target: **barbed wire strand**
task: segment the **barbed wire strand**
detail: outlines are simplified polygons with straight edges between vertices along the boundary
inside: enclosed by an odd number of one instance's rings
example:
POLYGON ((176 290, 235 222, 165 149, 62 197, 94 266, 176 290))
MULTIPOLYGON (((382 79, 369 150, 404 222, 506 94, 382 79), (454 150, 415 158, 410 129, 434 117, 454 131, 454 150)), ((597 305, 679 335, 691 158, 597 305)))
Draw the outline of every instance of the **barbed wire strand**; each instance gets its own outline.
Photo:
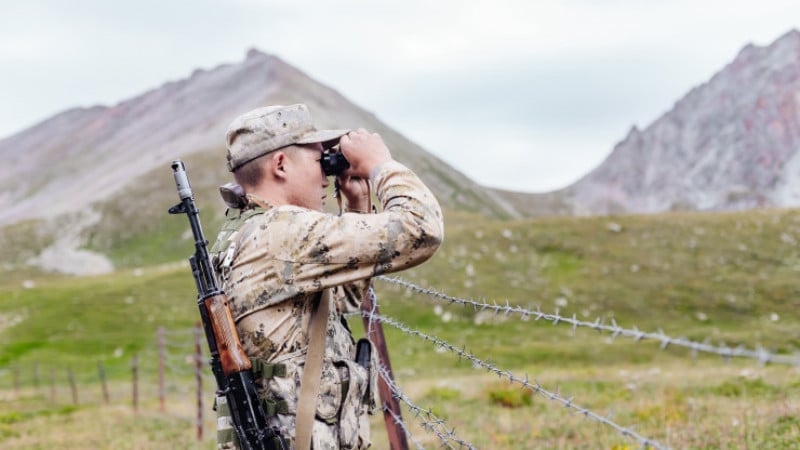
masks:
POLYGON ((453 448, 448 441, 452 441, 458 443, 461 448, 465 447, 471 450, 477 450, 472 443, 467 442, 460 439, 455 435, 455 429, 448 429, 444 420, 438 417, 429 409, 425 409, 413 403, 394 382, 385 367, 381 365, 379 368, 379 373, 389 387, 394 397, 402 401, 409 407, 412 412, 420 421, 425 430, 436 434, 445 446, 452 449, 453 448))
POLYGON ((700 352, 715 354, 721 356, 727 361, 734 357, 748 358, 757 360, 762 366, 770 363, 796 366, 800 367, 800 356, 779 355, 771 352, 764 348, 749 349, 742 345, 735 347, 711 345, 709 338, 702 342, 693 341, 682 337, 674 338, 667 335, 661 330, 657 332, 644 332, 635 327, 628 329, 618 326, 615 320, 611 319, 612 325, 602 324, 599 317, 593 322, 578 320, 574 314, 570 317, 560 316, 557 311, 555 314, 544 313, 538 308, 534 311, 517 306, 511 306, 507 301, 505 305, 487 303, 470 299, 455 297, 433 289, 424 288, 398 278, 382 276, 376 278, 391 284, 402 286, 435 299, 465 306, 471 306, 476 310, 490 310, 497 314, 520 314, 524 320, 530 317, 539 320, 552 321, 554 326, 562 323, 572 325, 573 332, 579 327, 589 328, 598 331, 610 332, 612 340, 619 336, 629 337, 638 342, 647 339, 660 342, 660 349, 664 350, 671 345, 691 349, 693 359, 700 352))
POLYGON ((164 345, 165 349, 172 350, 181 350, 185 351, 189 353, 194 353, 194 348, 188 343, 186 343, 191 341, 181 342, 177 342, 170 340, 165 340, 164 345))
POLYGON ((185 377, 193 375, 196 373, 196 369, 188 364, 184 367, 177 366, 168 361, 165 361, 165 367, 168 373, 185 377))
POLYGON ((167 336, 178 336, 183 337, 188 336, 192 336, 194 332, 194 327, 188 328, 180 328, 174 329, 164 328, 163 333, 167 336))
POLYGON ((463 349, 458 348, 435 336, 431 336, 416 330, 411 329, 399 321, 380 315, 372 315, 368 312, 362 311, 362 313, 398 329, 404 333, 433 343, 434 345, 456 354, 460 357, 469 360, 473 365, 482 367, 496 374, 501 378, 506 378, 510 381, 518 383, 535 393, 553 401, 560 403, 566 408, 573 409, 576 413, 604 424, 613 428, 624 436, 634 439, 644 448, 651 447, 661 450, 667 450, 667 447, 654 440, 643 437, 631 429, 622 426, 612 421, 611 416, 605 417, 595 413, 574 403, 574 397, 566 398, 555 392, 551 392, 547 390, 534 380, 534 384, 531 384, 527 373, 524 379, 516 376, 511 372, 497 367, 489 361, 484 361, 463 349))
MULTIPOLYGON (((374 291, 374 287, 370 286, 367 294, 370 298, 372 302, 371 313, 376 315, 378 307, 378 300, 377 296, 374 291)), ((366 333, 367 338, 371 340, 373 336, 372 337, 373 329, 373 321, 369 319, 367 328, 366 333)))
POLYGON ((412 442, 418 450, 424 450, 424 448, 418 440, 411 434, 402 418, 398 416, 395 412, 390 409, 392 408, 384 407, 384 411, 390 414, 394 420, 396 424, 400 426, 406 435, 412 442))

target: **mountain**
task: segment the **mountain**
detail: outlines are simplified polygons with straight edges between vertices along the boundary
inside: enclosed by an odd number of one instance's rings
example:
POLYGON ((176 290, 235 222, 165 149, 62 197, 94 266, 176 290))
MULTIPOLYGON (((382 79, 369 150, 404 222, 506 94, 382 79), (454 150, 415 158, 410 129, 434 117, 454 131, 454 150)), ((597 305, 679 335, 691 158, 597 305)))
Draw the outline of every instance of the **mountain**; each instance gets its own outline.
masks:
POLYGON ((195 72, 185 79, 171 82, 113 106, 98 106, 68 110, 0 141, 0 227, 0 244, 17 251, 3 267, 7 270, 29 263, 51 270, 84 272, 106 271, 114 265, 127 264, 119 256, 108 262, 105 257, 124 247, 123 243, 151 239, 174 221, 165 223, 165 207, 177 200, 168 163, 177 158, 185 159, 197 195, 216 215, 223 207, 215 188, 231 178, 225 170, 224 131, 232 119, 247 110, 270 104, 308 103, 318 128, 366 128, 380 133, 396 157, 417 172, 433 190, 446 210, 467 211, 491 217, 514 217, 518 213, 498 195, 476 183, 381 122, 376 116, 352 103, 332 89, 317 82, 275 56, 251 49, 243 62, 195 72))
POLYGON ((382 133, 398 159, 405 162, 431 183, 446 206, 490 214, 508 215, 513 213, 484 189, 382 123, 372 114, 358 107, 333 90, 320 84, 276 57, 252 49, 243 63, 223 66, 208 71, 197 70, 188 79, 172 82, 111 107, 98 106, 68 110, 0 142, 0 207, 4 211, 0 225, 32 218, 51 217, 86 207, 125 189, 133 179, 157 167, 163 167, 173 159, 197 152, 217 152, 221 166, 224 162, 224 131, 234 117, 250 109, 270 104, 308 103, 318 127, 354 128, 361 126, 382 133))
POLYGON ((513 204, 532 215, 570 214, 587 215, 623 213, 649 213, 676 210, 742 210, 760 207, 799 207, 800 202, 800 32, 793 29, 766 47, 746 45, 731 62, 707 82, 693 89, 675 104, 673 108, 642 131, 634 126, 624 139, 616 145, 603 163, 575 183, 562 190, 539 195, 527 195, 497 191, 513 204))
POLYGON ((230 178, 224 167, 224 131, 230 121, 244 111, 268 104, 308 103, 319 128, 366 128, 381 133, 399 161, 405 162, 424 179, 444 205, 450 222, 472 220, 471 214, 499 218, 527 216, 648 213, 678 210, 740 210, 759 207, 800 207, 800 32, 792 30, 767 47, 745 46, 735 59, 707 82, 691 90, 673 108, 642 131, 634 126, 602 164, 568 188, 544 194, 528 194, 490 189, 477 184, 386 125, 375 116, 276 57, 251 49, 243 62, 196 71, 185 79, 171 82, 116 105, 71 109, 0 141, 0 244, 8 256, 0 265, 0 273, 21 270, 32 265, 48 271, 97 274, 117 268, 172 261, 185 250, 186 224, 163 213, 176 199, 169 163, 176 157, 185 160, 209 230, 219 225, 223 208, 215 188, 230 178))

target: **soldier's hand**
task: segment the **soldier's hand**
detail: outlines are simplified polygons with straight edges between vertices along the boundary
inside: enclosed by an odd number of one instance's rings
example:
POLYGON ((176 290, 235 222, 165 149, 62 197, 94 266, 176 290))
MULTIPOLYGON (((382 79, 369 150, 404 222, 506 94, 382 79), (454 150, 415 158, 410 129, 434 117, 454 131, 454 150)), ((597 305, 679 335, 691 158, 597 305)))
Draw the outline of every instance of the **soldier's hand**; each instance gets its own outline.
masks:
POLYGON ((371 172, 374 168, 392 159, 390 152, 380 136, 376 133, 370 133, 363 129, 350 132, 340 139, 340 147, 343 154, 350 164, 350 168, 347 173, 351 176, 366 179, 370 178, 371 172))
POLYGON ((339 188, 341 193, 345 199, 345 205, 347 209, 367 213, 370 205, 369 196, 368 180, 358 177, 349 175, 346 173, 338 177, 339 188))

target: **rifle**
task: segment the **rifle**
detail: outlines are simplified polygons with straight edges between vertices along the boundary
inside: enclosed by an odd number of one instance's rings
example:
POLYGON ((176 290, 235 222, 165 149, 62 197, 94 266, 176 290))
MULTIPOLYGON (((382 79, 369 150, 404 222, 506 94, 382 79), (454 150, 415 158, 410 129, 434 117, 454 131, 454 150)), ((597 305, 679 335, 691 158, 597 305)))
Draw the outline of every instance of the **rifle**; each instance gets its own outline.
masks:
POLYGON ((176 159, 171 165, 179 197, 181 202, 169 209, 169 214, 187 214, 195 241, 195 254, 188 258, 198 292, 198 304, 205 334, 211 354, 210 364, 217 384, 217 395, 224 395, 230 408, 234 428, 237 434, 241 448, 247 450, 287 450, 289 446, 277 430, 269 426, 263 405, 257 395, 251 363, 243 349, 229 308, 226 294, 217 285, 207 247, 208 241, 204 238, 199 219, 199 212, 194 201, 193 193, 182 161, 176 159))

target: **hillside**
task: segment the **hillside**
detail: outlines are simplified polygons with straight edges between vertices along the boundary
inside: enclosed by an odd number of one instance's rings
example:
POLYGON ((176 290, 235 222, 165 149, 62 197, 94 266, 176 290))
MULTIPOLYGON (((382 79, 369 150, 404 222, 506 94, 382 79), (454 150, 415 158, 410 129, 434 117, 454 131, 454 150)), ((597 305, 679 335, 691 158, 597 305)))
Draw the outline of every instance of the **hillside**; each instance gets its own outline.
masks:
MULTIPOLYGON (((745 213, 675 213, 658 215, 475 222, 467 220, 452 226, 442 248, 430 262, 401 275, 414 283, 443 290, 452 295, 509 303, 550 312, 559 309, 562 314, 588 320, 613 318, 620 323, 702 340, 706 337, 732 344, 741 342, 787 352, 800 344, 796 311, 800 303, 800 289, 795 282, 800 265, 800 211, 765 210, 745 213)), ((188 327, 196 320, 195 291, 187 264, 153 264, 162 260, 160 254, 141 252, 140 267, 97 277, 16 276, 0 280, 0 365, 40 358, 105 358, 122 341, 133 350, 159 326, 188 327), (108 342, 96 341, 94 336, 108 337, 108 342)), ((386 313, 419 327, 429 326, 460 342, 465 326, 471 328, 481 313, 451 305, 452 323, 443 323, 434 313, 431 301, 384 282, 375 282, 386 313)), ((477 327, 472 331, 492 337, 473 342, 475 351, 491 352, 496 362, 513 365, 522 358, 511 344, 516 333, 546 336, 551 330, 526 322, 501 318, 499 326, 477 327)), ((560 365, 589 358, 578 346, 572 356, 536 343, 532 340, 538 359, 558 359, 560 365)), ((186 257, 194 250, 189 239, 176 243, 174 251, 186 257)), ((405 364, 423 367, 427 363, 423 360, 407 360, 405 364)), ((185 228, 185 220, 173 219, 185 228)), ((620 354, 611 358, 626 358, 630 355, 620 354)), ((599 364, 607 357, 597 356, 599 364)))
POLYGON ((381 133, 397 159, 406 163, 421 176, 448 210, 474 212, 489 217, 514 217, 518 213, 492 192, 480 186, 390 128, 373 115, 274 56, 251 50, 243 62, 195 72, 186 79, 173 81, 116 105, 71 109, 0 141, 0 218, 0 243, 14 250, 2 270, 22 270, 31 264, 44 270, 86 274, 107 272, 121 262, 113 253, 131 240, 176 239, 182 235, 166 220, 165 207, 176 200, 169 164, 175 158, 185 158, 202 206, 218 212, 222 207, 215 190, 231 177, 224 169, 224 132, 229 122, 241 113, 258 106, 302 102, 308 104, 319 128, 366 128, 381 133), (30 246, 29 242, 48 244, 44 247, 30 246))

